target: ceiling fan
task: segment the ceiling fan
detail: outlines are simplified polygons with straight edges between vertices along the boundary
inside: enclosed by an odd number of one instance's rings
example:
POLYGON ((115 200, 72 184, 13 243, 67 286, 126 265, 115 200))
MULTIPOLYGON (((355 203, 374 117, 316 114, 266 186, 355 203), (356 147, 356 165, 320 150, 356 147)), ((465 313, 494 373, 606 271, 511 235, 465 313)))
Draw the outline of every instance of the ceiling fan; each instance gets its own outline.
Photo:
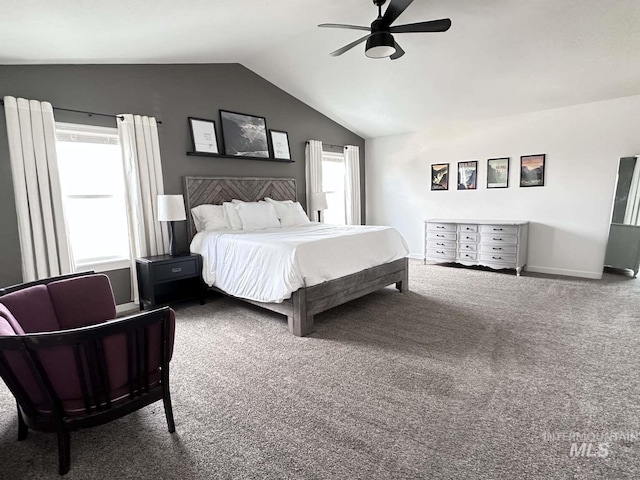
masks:
POLYGON ((339 56, 358 45, 366 41, 365 55, 369 58, 384 58, 388 57, 394 60, 403 56, 405 52, 395 40, 392 34, 397 33, 446 32, 451 26, 450 18, 395 26, 391 25, 405 10, 414 0, 391 0, 384 15, 382 15, 382 7, 387 0, 373 0, 374 5, 378 6, 378 18, 372 22, 371 27, 328 23, 317 25, 320 27, 350 29, 367 31, 371 33, 331 53, 330 56, 339 56))

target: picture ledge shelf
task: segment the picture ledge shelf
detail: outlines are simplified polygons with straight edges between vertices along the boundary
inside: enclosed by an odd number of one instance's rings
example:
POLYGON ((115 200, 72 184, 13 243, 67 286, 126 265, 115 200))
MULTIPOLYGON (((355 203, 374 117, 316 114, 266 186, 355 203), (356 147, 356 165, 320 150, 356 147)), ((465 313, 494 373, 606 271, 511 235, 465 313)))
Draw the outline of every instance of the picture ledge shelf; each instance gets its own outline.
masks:
POLYGON ((194 156, 211 157, 232 159, 249 160, 267 161, 289 163, 294 163, 294 160, 281 159, 270 157, 239 156, 220 154, 211 153, 203 152, 185 152, 189 156, 194 156))

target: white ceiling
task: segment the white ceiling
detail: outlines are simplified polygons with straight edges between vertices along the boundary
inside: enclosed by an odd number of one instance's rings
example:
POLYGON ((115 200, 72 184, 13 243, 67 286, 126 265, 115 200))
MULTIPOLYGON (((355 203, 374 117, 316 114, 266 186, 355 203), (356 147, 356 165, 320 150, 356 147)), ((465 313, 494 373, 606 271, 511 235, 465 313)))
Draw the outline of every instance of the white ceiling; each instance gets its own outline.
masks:
POLYGON ((57 63, 202 63, 239 62, 343 125, 368 138, 410 131, 425 127, 521 113, 640 94, 640 0, 416 0, 395 24, 450 17, 454 25, 447 33, 395 35, 407 54, 397 61, 366 59, 362 45, 336 59, 328 53, 362 36, 364 32, 316 28, 316 24, 326 22, 369 25, 377 11, 370 0, 111 0, 105 2, 82 0, 3 0, 3 13, 0 17, 0 64, 57 63))

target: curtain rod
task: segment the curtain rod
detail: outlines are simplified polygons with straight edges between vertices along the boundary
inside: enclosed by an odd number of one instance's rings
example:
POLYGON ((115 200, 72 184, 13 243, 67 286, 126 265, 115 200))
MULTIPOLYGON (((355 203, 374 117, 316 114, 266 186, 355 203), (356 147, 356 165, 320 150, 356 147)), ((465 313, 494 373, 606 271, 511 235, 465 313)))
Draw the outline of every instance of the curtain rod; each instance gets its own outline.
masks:
MULTIPOLYGON (((336 145, 322 142, 324 143, 322 144, 330 147, 341 148, 349 148, 346 146, 340 145, 336 145)), ((309 141, 304 142, 307 144, 309 144, 309 141)))
MULTIPOLYGON (((53 109, 63 111, 75 113, 85 114, 89 116, 100 116, 112 118, 116 118, 124 121, 124 117, 120 115, 105 114, 103 113, 85 111, 65 108, 52 106, 53 109)), ((4 105, 4 100, 0 98, 0 105, 4 105)), ((162 124, 162 121, 156 120, 156 124, 162 124)))

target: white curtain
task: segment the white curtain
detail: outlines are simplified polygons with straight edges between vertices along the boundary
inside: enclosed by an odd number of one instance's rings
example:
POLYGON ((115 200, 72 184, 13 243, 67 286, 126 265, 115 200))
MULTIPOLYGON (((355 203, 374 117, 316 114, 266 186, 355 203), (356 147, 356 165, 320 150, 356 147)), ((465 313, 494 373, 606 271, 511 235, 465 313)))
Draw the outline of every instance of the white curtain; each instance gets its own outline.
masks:
POLYGON ((626 207, 624 220, 624 224, 635 225, 640 225, 640 156, 636 158, 634 170, 626 207))
POLYGON ((132 300, 138 304, 139 298, 136 277, 135 259, 139 257, 166 254, 169 242, 167 226, 157 220, 157 196, 164 193, 157 124, 156 118, 138 115, 124 114, 119 116, 117 123, 123 156, 131 255, 131 272, 132 300))
MULTIPOLYGON (((306 187, 307 209, 307 213, 310 219, 315 220, 318 209, 312 203, 312 194, 315 193, 323 192, 322 177, 322 169, 323 147, 321 141, 313 140, 309 140, 306 145, 306 162, 305 166, 306 176, 306 187)), ((321 211, 320 218, 323 222, 324 212, 321 211)))
POLYGON ((56 151, 55 124, 51 103, 8 96, 4 98, 10 159, 15 196, 22 265, 23 281, 26 282, 73 272, 73 263, 64 216, 56 151))
POLYGON ((360 171, 359 146, 344 146, 345 170, 345 193, 346 225, 361 225, 361 205, 360 182, 360 171))

